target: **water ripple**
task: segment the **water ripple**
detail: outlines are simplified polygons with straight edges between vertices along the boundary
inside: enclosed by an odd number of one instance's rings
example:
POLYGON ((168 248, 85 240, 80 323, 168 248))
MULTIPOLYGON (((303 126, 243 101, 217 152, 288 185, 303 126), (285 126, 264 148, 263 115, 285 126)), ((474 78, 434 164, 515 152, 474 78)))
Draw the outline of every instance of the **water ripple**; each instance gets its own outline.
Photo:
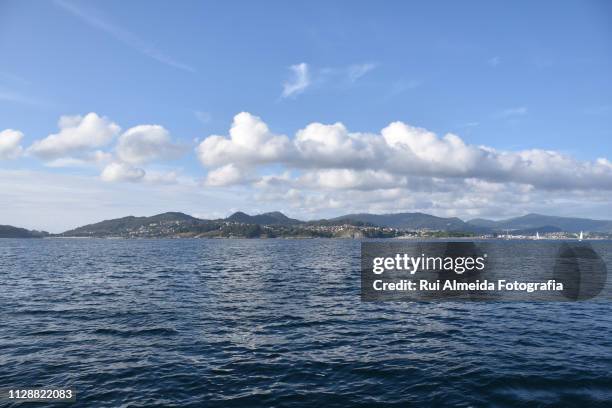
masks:
POLYGON ((360 303, 359 245, 358 241, 325 240, 0 240, 0 276, 4 277, 0 298, 0 312, 4 318, 0 330, 0 388, 64 386, 77 388, 77 407, 259 407, 350 406, 363 407, 531 405, 542 406, 578 405, 607 406, 612 399, 612 320, 608 303, 518 303, 474 302, 360 303))

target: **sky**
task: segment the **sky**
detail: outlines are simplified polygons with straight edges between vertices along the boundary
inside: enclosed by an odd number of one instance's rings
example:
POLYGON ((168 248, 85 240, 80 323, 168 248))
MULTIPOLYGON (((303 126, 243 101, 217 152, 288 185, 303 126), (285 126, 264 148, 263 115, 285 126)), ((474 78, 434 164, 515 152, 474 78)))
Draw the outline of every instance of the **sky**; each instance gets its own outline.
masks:
POLYGON ((378 213, 419 211, 440 216, 503 218, 530 213, 612 219, 612 3, 605 1, 525 1, 411 2, 337 1, 333 2, 239 1, 32 1, 0 0, 0 223, 56 232, 109 218, 180 211, 203 218, 224 217, 239 209, 251 214, 278 210, 299 219, 314 219, 356 212, 378 213))

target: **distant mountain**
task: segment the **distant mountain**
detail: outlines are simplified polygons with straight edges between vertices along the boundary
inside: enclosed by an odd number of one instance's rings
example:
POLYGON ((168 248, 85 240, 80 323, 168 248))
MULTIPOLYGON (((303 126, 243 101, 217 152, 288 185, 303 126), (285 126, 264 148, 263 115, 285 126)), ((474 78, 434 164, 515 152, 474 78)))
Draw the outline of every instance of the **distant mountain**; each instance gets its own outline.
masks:
POLYGON ((178 212, 168 212, 148 217, 141 217, 129 216, 117 219, 105 220, 100 222, 79 227, 65 232, 59 235, 77 237, 94 236, 123 236, 126 232, 135 231, 141 228, 148 228, 154 230, 160 230, 159 233, 163 235, 164 227, 179 225, 197 225, 206 221, 178 212))
POLYGON ((148 217, 138 217, 130 216, 83 226, 58 235, 68 237, 89 237, 104 238, 113 237, 136 238, 270 238, 284 237, 307 238, 321 237, 330 238, 352 238, 365 237, 380 238, 393 237, 399 235, 399 231, 390 231, 380 227, 350 224, 335 222, 324 224, 313 222, 308 223, 290 218, 279 212, 272 212, 252 216, 242 212, 238 212, 225 219, 209 220, 200 219, 181 213, 166 213, 148 217))
POLYGON ((522 236, 536 235, 536 233, 545 234, 547 233, 564 232, 561 228, 553 226, 541 226, 541 227, 522 229, 517 230, 513 230, 512 233, 516 235, 524 235, 522 236))
POLYGON ((0 238, 41 238, 47 236, 49 233, 42 231, 29 230, 12 226, 6 225, 0 225, 0 238))
POLYGON ((237 212, 226 218, 225 221, 236 222, 247 224, 268 225, 295 225, 303 223, 303 221, 290 218, 280 212, 276 211, 277 212, 270 212, 252 216, 242 212, 237 212))
POLYGON ((482 227, 495 229, 497 225, 496 221, 481 218, 477 218, 475 219, 470 220, 466 223, 468 223, 472 225, 482 227))
POLYGON ((554 227, 561 231, 577 233, 581 231, 590 232, 612 233, 612 221, 608 220, 596 220, 583 218, 561 217, 536 214, 528 214, 528 215, 497 221, 482 219, 475 219, 468 221, 468 223, 477 226, 489 228, 499 231, 508 230, 534 230, 541 229, 545 227, 554 227))
POLYGON ((374 225, 393 228, 413 230, 424 229, 447 231, 483 232, 487 229, 480 226, 468 224, 456 217, 448 218, 444 218, 416 212, 416 213, 375 214, 362 213, 356 214, 350 214, 331 219, 332 221, 343 220, 349 220, 358 221, 374 225))
POLYGON ((291 226, 301 224, 302 221, 292 219, 279 212, 271 212, 252 216, 242 212, 236 212, 226 219, 212 220, 204 220, 179 212, 169 212, 148 217, 140 217, 130 216, 98 222, 73 229, 58 235, 73 237, 169 237, 192 236, 235 236, 256 237, 265 234, 269 231, 264 231, 258 226, 291 226), (247 225, 240 228, 240 224, 247 225), (233 226, 227 226, 230 222, 233 226))
MULTIPOLYGON (((139 217, 131 216, 99 222, 64 232, 59 236, 84 237, 242 237, 322 237, 355 236, 362 234, 371 237, 393 236, 402 233, 397 230, 422 230, 439 231, 450 234, 482 234, 512 230, 515 234, 532 235, 536 233, 561 232, 577 233, 581 231, 592 232, 612 233, 612 221, 595 220, 576 218, 553 217, 533 214, 501 221, 495 221, 484 219, 474 219, 467 223, 456 217, 447 218, 421 213, 371 214, 365 213, 350 214, 339 217, 305 222, 288 217, 280 212, 271 212, 255 215, 237 212, 224 219, 210 220, 199 219, 180 212, 168 212, 148 217, 139 217), (395 231, 383 230, 392 227, 395 231)), ((12 236, 34 234, 24 229, 19 232, 4 232, 12 236)))

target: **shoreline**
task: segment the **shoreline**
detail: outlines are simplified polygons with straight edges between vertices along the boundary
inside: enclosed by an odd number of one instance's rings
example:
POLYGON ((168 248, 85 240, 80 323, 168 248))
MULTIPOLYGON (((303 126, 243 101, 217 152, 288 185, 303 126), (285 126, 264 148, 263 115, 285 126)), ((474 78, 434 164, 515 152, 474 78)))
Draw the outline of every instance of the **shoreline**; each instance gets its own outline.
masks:
POLYGON ((371 238, 365 237, 180 237, 174 236, 152 237, 134 237, 112 236, 89 237, 81 236, 49 236, 45 237, 0 237, 0 239, 21 239, 34 240, 57 239, 73 239, 77 240, 81 239, 85 240, 89 239, 112 240, 318 240, 346 240, 365 241, 369 240, 402 241, 446 241, 450 240, 463 241, 549 241, 553 242, 562 241, 575 241, 579 242, 600 241, 612 241, 612 238, 601 238, 597 237, 580 240, 576 238, 542 238, 538 239, 521 237, 517 238, 479 237, 458 237, 454 236, 442 237, 375 237, 371 238))

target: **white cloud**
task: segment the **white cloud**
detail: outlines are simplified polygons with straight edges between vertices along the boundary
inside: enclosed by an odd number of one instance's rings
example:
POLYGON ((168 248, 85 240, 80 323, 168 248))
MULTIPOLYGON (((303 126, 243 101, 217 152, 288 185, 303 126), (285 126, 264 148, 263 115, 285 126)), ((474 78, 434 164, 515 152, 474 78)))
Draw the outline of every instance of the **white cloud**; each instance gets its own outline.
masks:
POLYGON ((559 152, 535 149, 522 151, 499 151, 491 147, 466 144, 458 135, 450 133, 441 137, 430 131, 400 122, 391 123, 378 134, 351 133, 340 123, 329 125, 314 123, 297 132, 293 139, 274 135, 260 118, 244 112, 235 117, 229 137, 211 136, 202 141, 197 149, 201 162, 215 174, 216 168, 233 165, 224 169, 241 169, 253 176, 262 165, 274 165, 282 170, 320 171, 309 179, 319 181, 320 188, 331 188, 336 185, 346 189, 382 188, 372 181, 374 177, 385 186, 403 186, 412 179, 419 178, 458 180, 475 179, 490 182, 505 182, 529 185, 546 190, 599 189, 612 190, 612 167, 607 159, 600 159, 594 162, 579 161, 559 152), (322 170, 340 170, 332 172, 322 170), (356 181, 361 177, 363 182, 356 181))
POLYGON ((205 166, 220 166, 226 164, 235 163, 239 165, 250 165, 274 162, 286 158, 291 147, 289 140, 286 136, 279 136, 272 134, 265 123, 258 117, 245 112, 235 115, 232 125, 229 138, 216 135, 210 136, 200 143, 196 150, 199 159, 205 166))
POLYGON ((180 156, 186 150, 183 146, 172 142, 169 132, 161 126, 157 125, 139 125, 129 129, 120 136, 116 149, 119 159, 127 163, 134 164, 141 164, 157 160, 165 160, 174 159, 180 156))
POLYGON ((28 153, 42 159, 47 167, 77 167, 96 166, 102 169, 100 177, 105 181, 142 181, 157 184, 171 184, 177 182, 178 174, 174 171, 162 173, 154 171, 148 174, 145 169, 136 166, 167 160, 176 159, 188 150, 187 146, 173 141, 165 128, 159 125, 140 125, 132 127, 119 136, 117 143, 113 148, 112 143, 120 131, 120 127, 110 120, 95 113, 90 113, 84 116, 62 116, 59 121, 60 131, 34 143, 27 149, 28 153))
POLYGON ((22 146, 20 144, 23 138, 23 133, 19 131, 10 129, 7 129, 0 132, 0 160, 11 159, 16 158, 22 154, 23 150, 22 146))
POLYGON ((283 88, 282 97, 286 98, 288 97, 295 96, 303 92, 310 84, 309 68, 306 63, 295 64, 289 67, 292 72, 292 78, 288 80, 283 83, 283 88))
MULTIPOLYGON (((148 208, 147 187, 159 195, 155 209, 176 210, 183 197, 173 194, 178 191, 190 197, 186 207, 199 209, 196 191, 214 191, 214 197, 225 197, 225 204, 212 204, 205 211, 225 211, 229 208, 271 210, 289 208, 293 216, 317 218, 351 212, 421 211, 444 216, 511 216, 531 211, 563 215, 608 216, 612 186, 612 163, 607 157, 591 161, 579 160, 561 152, 539 149, 504 151, 490 147, 470 144, 455 134, 442 135, 401 122, 393 122, 376 133, 353 132, 341 123, 311 123, 289 136, 274 133, 262 119, 244 111, 235 116, 228 134, 207 136, 196 148, 198 158, 208 171, 204 184, 155 162, 173 157, 180 147, 161 126, 145 125, 133 127, 120 136, 117 146, 111 145, 120 131, 117 125, 95 114, 62 117, 59 132, 33 144, 28 151, 44 159, 47 166, 75 166, 96 164, 102 169, 99 177, 87 179, 97 188, 90 188, 84 180, 78 185, 90 192, 86 201, 94 208, 97 203, 92 197, 104 197, 106 191, 130 191, 124 182, 140 194, 132 197, 132 208, 148 208), (236 186, 230 189, 214 187, 236 186)), ((28 179, 29 186, 7 176, 1 181, 10 190, 0 200, 0 205, 9 206, 13 216, 26 214, 10 200, 25 204, 35 201, 48 205, 73 200, 81 202, 79 193, 50 186, 42 188, 43 180, 54 180, 49 176, 28 179), (52 191, 54 202, 39 198, 41 191, 52 191)), ((18 151, 23 135, 4 138, 5 131, 0 134, 0 151, 18 151)), ((116 211, 118 200, 124 201, 119 193, 105 203, 116 211)), ((54 209, 48 208, 46 214, 55 214, 54 209)))
POLYGON ((319 123, 312 123, 305 128, 297 132, 294 142, 295 149, 298 153, 298 160, 302 162, 302 166, 309 167, 326 167, 330 168, 347 167, 356 168, 377 166, 376 162, 382 159, 384 154, 382 145, 383 141, 374 135, 369 134, 349 133, 343 123, 338 123, 331 125, 326 125, 319 123))
POLYGON ((145 171, 142 169, 134 167, 129 164, 125 163, 114 162, 107 165, 103 170, 100 176, 102 180, 109 182, 122 182, 120 181, 136 182, 141 181, 145 176, 145 171))
POLYGON ((51 160, 44 163, 46 167, 58 168, 69 167, 87 167, 93 165, 102 166, 114 160, 113 154, 100 150, 88 152, 81 154, 80 158, 70 157, 64 157, 51 160))
POLYGON ((383 186, 375 190, 346 189, 332 190, 311 189, 304 186, 274 189, 263 189, 254 194, 254 199, 272 209, 282 205, 290 205, 293 214, 303 214, 302 218, 319 218, 359 212, 383 213, 413 211, 418 211, 440 216, 456 216, 465 219, 482 216, 493 217, 508 217, 533 212, 571 216, 581 215, 593 218, 609 218, 608 208, 610 202, 609 193, 602 191, 592 191, 588 196, 576 191, 542 191, 523 185, 512 183, 491 183, 478 180, 467 179, 463 180, 428 180, 432 183, 428 189, 426 183, 390 188, 383 186))
POLYGON ((374 190, 395 188, 406 185, 407 181, 406 177, 394 175, 382 170, 361 170, 339 169, 323 169, 325 170, 306 171, 299 179, 297 185, 311 189, 334 190, 364 190, 369 191, 374 190))
POLYGON ((229 164, 216 169, 209 172, 205 181, 206 185, 211 186, 227 186, 239 184, 243 183, 248 180, 248 179, 244 171, 234 164, 229 164))
POLYGON ((92 112, 84 116, 77 115, 73 116, 62 116, 58 123, 60 130, 57 134, 52 134, 41 140, 37 140, 28 148, 28 152, 44 160, 51 160, 68 157, 79 158, 90 153, 94 149, 106 146, 111 143, 120 130, 119 126, 105 117, 101 117, 92 112))
POLYGON ((165 185, 178 184, 180 181, 179 172, 175 170, 165 172, 159 171, 147 171, 144 176, 143 181, 148 182, 146 183, 165 185))

